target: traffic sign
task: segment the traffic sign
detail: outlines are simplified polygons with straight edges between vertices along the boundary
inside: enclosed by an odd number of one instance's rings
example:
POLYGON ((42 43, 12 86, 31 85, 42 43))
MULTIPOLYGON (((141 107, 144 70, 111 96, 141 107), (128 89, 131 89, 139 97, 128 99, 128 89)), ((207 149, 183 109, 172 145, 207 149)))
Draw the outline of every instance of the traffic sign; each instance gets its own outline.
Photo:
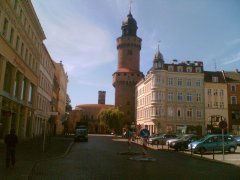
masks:
POLYGON ((140 132, 140 137, 145 138, 149 138, 150 134, 149 130, 147 129, 142 129, 140 132))
POLYGON ((227 127, 227 122, 225 121, 220 121, 219 124, 219 128, 224 129, 228 128, 227 127))

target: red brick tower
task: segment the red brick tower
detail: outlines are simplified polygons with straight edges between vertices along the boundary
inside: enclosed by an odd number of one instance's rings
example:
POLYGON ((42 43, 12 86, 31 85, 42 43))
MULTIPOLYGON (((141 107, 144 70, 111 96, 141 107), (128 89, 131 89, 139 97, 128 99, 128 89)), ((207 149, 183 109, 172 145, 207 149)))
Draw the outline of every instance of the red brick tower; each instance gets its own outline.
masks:
POLYGON ((141 38, 137 37, 136 33, 137 31, 137 21, 132 17, 131 10, 123 22, 121 27, 122 31, 122 36, 117 39, 118 60, 118 64, 117 71, 113 75, 113 85, 115 88, 115 106, 119 108, 120 110, 124 112, 124 118, 125 124, 130 124, 135 121, 135 86, 144 76, 142 72, 140 72, 140 58, 141 42, 141 38))

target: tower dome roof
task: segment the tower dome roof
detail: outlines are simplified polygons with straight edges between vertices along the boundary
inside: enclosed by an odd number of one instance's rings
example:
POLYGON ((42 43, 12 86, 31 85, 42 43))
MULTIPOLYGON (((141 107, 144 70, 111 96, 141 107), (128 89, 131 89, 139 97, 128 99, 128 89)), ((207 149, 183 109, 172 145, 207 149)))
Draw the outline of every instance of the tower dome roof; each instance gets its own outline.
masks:
POLYGON ((159 50, 158 50, 155 55, 154 58, 154 60, 163 60, 163 56, 160 52, 159 50))
POLYGON ((130 11, 129 13, 122 23, 122 32, 123 30, 122 34, 123 36, 125 35, 129 35, 136 36, 136 33, 137 29, 138 29, 136 20, 134 19, 130 11))
POLYGON ((130 11, 129 13, 125 19, 124 20, 122 24, 124 26, 131 26, 137 28, 137 23, 135 19, 133 17, 130 11))

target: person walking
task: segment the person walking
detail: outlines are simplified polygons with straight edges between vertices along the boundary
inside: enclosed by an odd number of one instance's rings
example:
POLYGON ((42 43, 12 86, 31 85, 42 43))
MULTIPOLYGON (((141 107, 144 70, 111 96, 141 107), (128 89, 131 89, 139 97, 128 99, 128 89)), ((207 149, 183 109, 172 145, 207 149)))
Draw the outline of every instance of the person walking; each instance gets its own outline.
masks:
POLYGON ((16 134, 15 133, 15 129, 11 129, 10 132, 10 134, 6 135, 5 139, 6 149, 6 168, 9 168, 10 166, 10 160, 11 162, 12 167, 16 166, 15 165, 15 160, 16 146, 18 142, 18 138, 16 134))

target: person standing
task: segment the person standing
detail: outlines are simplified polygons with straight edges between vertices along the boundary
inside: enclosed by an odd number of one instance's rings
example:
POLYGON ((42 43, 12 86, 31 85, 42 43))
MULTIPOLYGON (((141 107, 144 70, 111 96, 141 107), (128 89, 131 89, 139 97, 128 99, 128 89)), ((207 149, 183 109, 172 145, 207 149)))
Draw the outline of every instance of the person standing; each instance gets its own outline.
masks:
POLYGON ((11 129, 10 132, 10 134, 6 135, 5 139, 6 149, 6 168, 9 168, 10 164, 10 160, 11 162, 12 167, 16 166, 15 165, 15 160, 16 146, 18 142, 18 138, 16 134, 15 133, 15 129, 11 129))

